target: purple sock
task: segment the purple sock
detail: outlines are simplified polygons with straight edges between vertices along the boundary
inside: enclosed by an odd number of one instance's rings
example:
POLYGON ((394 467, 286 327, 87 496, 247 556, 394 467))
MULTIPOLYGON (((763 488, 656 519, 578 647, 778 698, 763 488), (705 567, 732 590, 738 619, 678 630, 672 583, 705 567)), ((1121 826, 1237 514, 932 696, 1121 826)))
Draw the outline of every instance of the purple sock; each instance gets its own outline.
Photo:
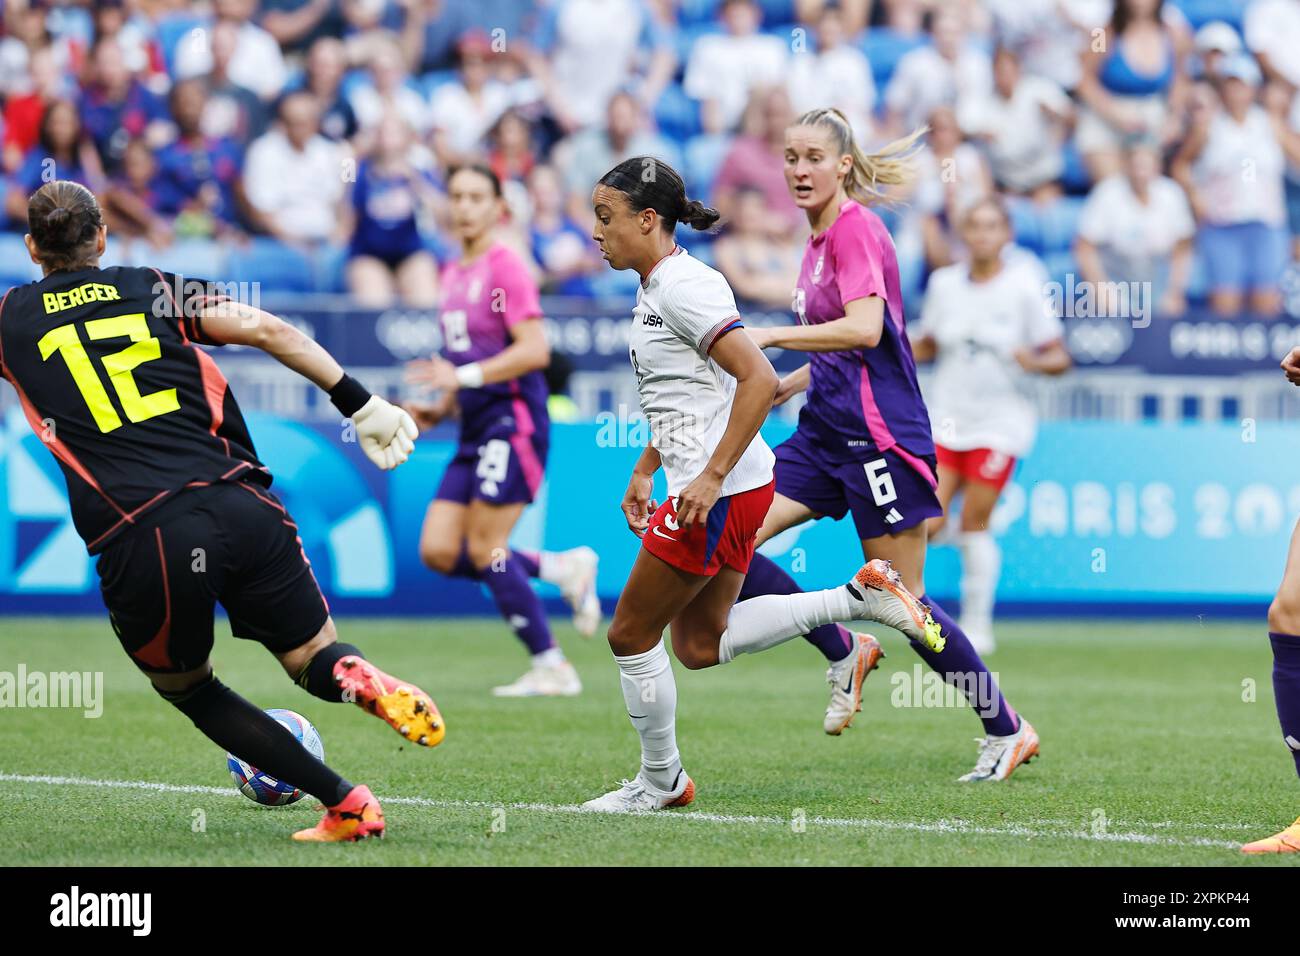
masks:
MULTIPOLYGON (((802 590, 786 572, 770 559, 755 553, 745 578, 738 600, 745 600, 752 597, 769 594, 799 594, 802 590)), ((843 660, 854 646, 853 634, 840 625, 833 623, 816 628, 803 637, 812 644, 831 662, 843 660)))
MULTIPOLYGON (((460 577, 476 580, 481 580, 483 575, 473 564, 469 557, 467 548, 463 546, 456 564, 449 573, 449 576, 460 577)), ((511 550, 511 560, 518 562, 526 575, 531 578, 539 578, 539 558, 537 553, 511 550)))
POLYGON ((945 650, 937 654, 915 640, 911 640, 912 647, 931 669, 943 676, 944 680, 964 690, 983 725, 986 735, 1005 736, 1015 733, 1019 726, 1019 718, 1003 697, 993 677, 965 634, 941 607, 923 595, 920 600, 928 605, 946 640, 945 650))
POLYGON ((1273 679, 1276 707, 1285 742, 1290 750, 1296 766, 1297 773, 1300 774, 1300 636, 1270 632, 1269 636, 1272 645, 1274 658, 1273 679))
POLYGON ((540 575, 540 556, 539 552, 512 550, 512 559, 520 563, 528 577, 537 579, 540 575))
POLYGON ((556 647, 541 602, 530 585, 523 563, 516 560, 513 551, 503 564, 488 567, 478 571, 483 581, 492 593, 495 602, 503 617, 511 626, 533 655, 556 647))

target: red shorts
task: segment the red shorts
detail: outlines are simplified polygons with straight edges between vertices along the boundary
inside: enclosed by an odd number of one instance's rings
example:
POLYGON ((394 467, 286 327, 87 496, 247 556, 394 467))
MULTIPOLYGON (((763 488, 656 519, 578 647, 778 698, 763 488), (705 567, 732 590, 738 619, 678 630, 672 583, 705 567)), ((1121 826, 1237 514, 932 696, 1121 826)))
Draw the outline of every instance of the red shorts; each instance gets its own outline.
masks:
POLYGON ((692 574, 712 577, 725 565, 743 573, 748 571, 755 548, 755 539, 774 498, 775 481, 764 486, 718 499, 703 524, 696 524, 686 531, 677 528, 675 499, 669 498, 654 512, 642 541, 645 550, 675 567, 692 574))
POLYGON ((954 470, 967 480, 991 486, 1001 491, 1010 478, 1017 460, 1013 457, 999 451, 983 448, 960 451, 955 451, 936 445, 936 455, 939 466, 954 470))

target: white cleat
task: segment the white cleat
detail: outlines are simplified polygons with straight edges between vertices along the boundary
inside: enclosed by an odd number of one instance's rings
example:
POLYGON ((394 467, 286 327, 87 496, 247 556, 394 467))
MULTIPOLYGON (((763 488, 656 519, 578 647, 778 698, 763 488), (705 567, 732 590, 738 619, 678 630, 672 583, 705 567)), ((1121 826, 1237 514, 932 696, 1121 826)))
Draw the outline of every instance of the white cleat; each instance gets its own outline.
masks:
POLYGON ((602 610, 596 587, 599 558, 596 552, 589 547, 583 546, 565 552, 565 570, 564 579, 558 583, 563 597, 572 609, 572 621, 575 628, 583 637, 590 638, 599 628, 602 617, 602 610))
POLYGON ((900 575, 886 559, 873 559, 861 567, 852 580, 845 585, 858 608, 857 619, 875 621, 894 628, 909 637, 920 642, 936 653, 944 649, 945 641, 940 628, 927 607, 904 586, 900 575))
POLYGON ((586 811, 609 813, 645 813, 672 807, 684 807, 693 801, 695 794, 695 785, 689 776, 680 770, 678 787, 671 793, 662 792, 653 787, 640 771, 634 779, 622 781, 620 788, 582 804, 581 808, 586 811))
POLYGON ((1002 781, 1010 777, 1017 766, 1027 763, 1039 754, 1039 738, 1031 724, 1021 716, 1018 731, 1010 736, 987 736, 981 740, 977 739, 980 747, 980 753, 974 771, 959 778, 960 782, 1002 781))
POLYGON ((827 680, 831 687, 831 697, 824 719, 824 730, 829 735, 839 735, 850 726, 857 712, 861 710, 862 689, 866 678, 885 656, 883 648, 873 636, 868 634, 855 634, 856 642, 853 651, 841 661, 832 663, 827 672, 827 680))
POLYGON ((511 684, 495 687, 492 692, 495 697, 577 696, 583 688, 574 666, 566 660, 554 665, 536 665, 511 684))

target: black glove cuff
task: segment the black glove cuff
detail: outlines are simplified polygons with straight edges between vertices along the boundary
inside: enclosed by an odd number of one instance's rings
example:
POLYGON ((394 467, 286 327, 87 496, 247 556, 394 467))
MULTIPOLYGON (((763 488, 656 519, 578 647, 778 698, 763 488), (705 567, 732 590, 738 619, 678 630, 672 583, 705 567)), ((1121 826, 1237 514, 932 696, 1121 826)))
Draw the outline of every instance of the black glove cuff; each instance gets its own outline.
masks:
POLYGON ((351 418, 371 397, 371 393, 360 383, 349 375, 345 373, 341 380, 328 391, 330 401, 340 412, 345 418, 351 418))

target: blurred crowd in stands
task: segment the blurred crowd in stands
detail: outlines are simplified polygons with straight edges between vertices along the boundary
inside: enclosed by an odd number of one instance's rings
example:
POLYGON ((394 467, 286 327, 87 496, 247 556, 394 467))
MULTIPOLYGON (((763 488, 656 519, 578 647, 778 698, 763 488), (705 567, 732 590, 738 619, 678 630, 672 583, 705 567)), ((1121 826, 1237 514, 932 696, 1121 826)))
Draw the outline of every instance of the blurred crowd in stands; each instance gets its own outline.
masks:
POLYGON ((884 211, 895 234, 907 294, 919 294, 930 271, 962 257, 955 226, 964 207, 992 190, 1006 196, 1019 248, 1040 258, 1047 276, 1063 285, 1144 283, 1159 315, 1180 315, 1192 300, 1225 315, 1279 313, 1288 265, 1300 252, 1300 0, 533 0, 91 0, 82 3, 5 0, 0 56, 5 196, 0 222, 0 280, 7 285, 34 278, 22 243, 27 195, 48 178, 75 178, 99 194, 109 218, 115 262, 148 263, 203 277, 261 282, 264 289, 351 293, 361 304, 427 306, 437 301, 438 264, 456 252, 447 231, 443 184, 451 163, 486 161, 502 179, 510 212, 504 235, 534 262, 545 292, 573 297, 627 294, 637 279, 607 269, 589 238, 591 185, 611 166, 630 155, 655 154, 682 170, 690 191, 723 212, 718 234, 680 235, 694 253, 719 267, 748 302, 787 310, 808 225, 783 185, 783 130, 802 110, 828 104, 844 111, 868 149, 927 124, 916 180, 884 211))

